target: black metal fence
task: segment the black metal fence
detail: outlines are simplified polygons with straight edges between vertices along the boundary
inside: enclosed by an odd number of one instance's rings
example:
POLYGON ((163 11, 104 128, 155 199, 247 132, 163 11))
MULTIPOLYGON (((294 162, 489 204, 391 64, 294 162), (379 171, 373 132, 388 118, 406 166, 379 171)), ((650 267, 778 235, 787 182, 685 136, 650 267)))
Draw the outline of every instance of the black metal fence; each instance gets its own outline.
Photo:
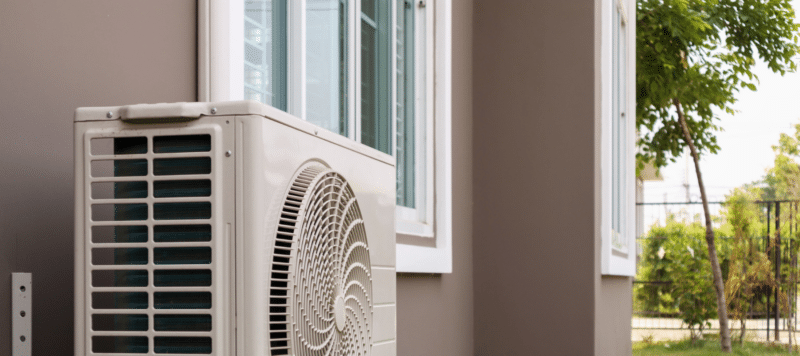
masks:
MULTIPOLYGON (((755 288, 750 299, 746 314, 745 323, 749 338, 765 340, 787 341, 788 332, 798 329, 798 257, 798 228, 800 201, 779 200, 781 201, 755 201, 761 214, 758 218, 762 232, 760 237, 749 237, 752 247, 767 255, 774 283, 755 288)), ((646 303, 641 302, 641 293, 670 293, 674 282, 670 280, 642 280, 634 279, 633 313, 632 324, 635 339, 637 333, 653 335, 663 334, 665 338, 673 338, 680 335, 679 331, 685 331, 683 336, 688 335, 688 326, 682 320, 681 311, 676 308, 666 311, 661 308, 648 307, 646 303)), ((637 238, 638 262, 642 260, 642 247, 653 239, 665 239, 670 237, 650 236, 646 233, 637 238)), ((637 205, 654 207, 660 209, 682 205, 696 205, 700 203, 641 203, 637 205)), ((709 319, 711 327, 704 330, 718 330, 719 326, 717 319, 709 319)), ((731 330, 740 330, 741 320, 731 320, 731 330)), ((723 202, 714 202, 710 204, 720 204, 723 202)), ((731 239, 724 236, 720 239, 731 239)))

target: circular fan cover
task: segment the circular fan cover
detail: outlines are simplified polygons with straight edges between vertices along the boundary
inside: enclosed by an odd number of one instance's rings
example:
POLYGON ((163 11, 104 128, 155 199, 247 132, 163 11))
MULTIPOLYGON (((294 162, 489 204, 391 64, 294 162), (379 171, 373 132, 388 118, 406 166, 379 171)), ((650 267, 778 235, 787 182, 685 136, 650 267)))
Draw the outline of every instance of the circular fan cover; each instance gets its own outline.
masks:
POLYGON ((372 340, 372 293, 371 268, 366 233, 361 213, 353 191, 342 176, 322 166, 313 165, 303 169, 293 183, 284 205, 279 227, 272 266, 270 305, 270 347, 273 355, 321 356, 326 355, 370 355, 372 340))

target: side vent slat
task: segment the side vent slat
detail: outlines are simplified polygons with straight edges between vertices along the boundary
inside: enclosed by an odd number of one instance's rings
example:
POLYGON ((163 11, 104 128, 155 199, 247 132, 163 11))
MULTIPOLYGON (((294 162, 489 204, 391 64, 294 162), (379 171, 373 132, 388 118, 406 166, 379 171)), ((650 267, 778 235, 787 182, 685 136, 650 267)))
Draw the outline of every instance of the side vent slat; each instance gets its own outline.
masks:
MULTIPOLYGON (((274 248, 275 256, 272 263, 272 271, 287 272, 291 266, 291 257, 294 250, 293 244, 297 225, 300 214, 300 207, 308 187, 316 176, 324 170, 319 166, 311 166, 302 171, 294 181, 288 192, 279 220, 277 238, 280 242, 276 241, 274 248)), ((270 280, 270 309, 269 313, 270 337, 270 349, 272 355, 288 355, 290 350, 290 340, 286 332, 274 333, 274 331, 289 331, 288 316, 289 306, 286 302, 288 295, 289 273, 273 273, 270 280)))
POLYGON ((90 184, 85 198, 91 215, 87 229, 87 305, 92 307, 86 332, 91 338, 89 345, 93 353, 114 354, 192 354, 219 355, 218 343, 211 332, 219 321, 220 306, 215 306, 213 300, 221 284, 211 278, 218 266, 214 248, 215 206, 219 193, 213 190, 215 176, 210 173, 220 170, 212 159, 218 149, 214 133, 187 134, 183 133, 169 134, 167 130, 158 130, 159 136, 142 129, 140 136, 92 138, 86 153, 90 184))

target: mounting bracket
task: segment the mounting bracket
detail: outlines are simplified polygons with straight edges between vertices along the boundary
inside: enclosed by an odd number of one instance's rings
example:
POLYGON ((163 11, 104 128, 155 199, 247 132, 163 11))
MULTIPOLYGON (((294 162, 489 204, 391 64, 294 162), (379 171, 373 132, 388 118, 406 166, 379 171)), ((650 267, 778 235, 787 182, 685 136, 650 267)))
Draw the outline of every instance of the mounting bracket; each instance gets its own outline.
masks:
POLYGON ((31 356, 32 352, 32 322, 32 273, 12 273, 11 293, 12 297, 12 356, 31 356))

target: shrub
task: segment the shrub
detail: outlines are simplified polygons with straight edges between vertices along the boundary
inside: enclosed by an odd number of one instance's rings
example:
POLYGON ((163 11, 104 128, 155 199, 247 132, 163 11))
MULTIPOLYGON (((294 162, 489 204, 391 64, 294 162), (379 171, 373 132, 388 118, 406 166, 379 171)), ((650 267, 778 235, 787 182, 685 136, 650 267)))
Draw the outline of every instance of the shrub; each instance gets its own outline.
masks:
MULTIPOLYGON (((703 329, 710 326, 709 319, 716 317, 716 297, 714 292, 704 226, 697 222, 690 223, 677 221, 671 216, 665 226, 653 226, 643 244, 639 272, 636 279, 647 281, 663 281, 671 283, 637 286, 635 293, 637 301, 644 308, 665 313, 677 313, 692 332, 693 337, 699 336, 703 329)), ((720 257, 720 264, 723 270, 723 276, 727 275, 728 261, 724 256, 729 256, 729 246, 724 239, 717 238, 716 242, 720 257)))

